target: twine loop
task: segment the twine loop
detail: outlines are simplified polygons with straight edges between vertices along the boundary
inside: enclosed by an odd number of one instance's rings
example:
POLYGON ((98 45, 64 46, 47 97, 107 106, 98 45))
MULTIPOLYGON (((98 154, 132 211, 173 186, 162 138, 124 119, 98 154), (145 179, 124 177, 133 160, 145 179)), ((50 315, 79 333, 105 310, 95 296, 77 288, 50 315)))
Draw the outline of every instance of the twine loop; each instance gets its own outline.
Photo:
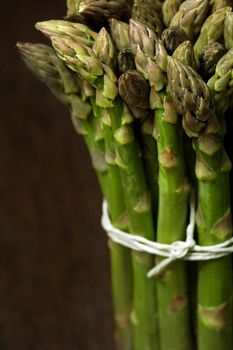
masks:
POLYGON ((186 242, 181 241, 177 241, 171 244, 170 252, 171 252, 172 257, 174 257, 176 259, 181 259, 185 257, 188 254, 189 250, 193 248, 196 244, 195 240, 191 240, 186 242))
POLYGON ((201 246, 197 244, 194 238, 195 224, 195 197, 193 192, 190 197, 190 212, 189 223, 186 229, 186 240, 182 241, 178 240, 170 244, 165 244, 158 242, 151 241, 141 236, 130 234, 113 227, 108 214, 108 208, 106 200, 103 201, 103 212, 101 222, 104 229, 111 240, 121 245, 129 248, 133 250, 164 257, 160 262, 146 274, 149 278, 159 274, 172 262, 178 260, 201 261, 206 261, 221 258, 230 254, 233 253, 233 237, 226 241, 212 246, 201 246))

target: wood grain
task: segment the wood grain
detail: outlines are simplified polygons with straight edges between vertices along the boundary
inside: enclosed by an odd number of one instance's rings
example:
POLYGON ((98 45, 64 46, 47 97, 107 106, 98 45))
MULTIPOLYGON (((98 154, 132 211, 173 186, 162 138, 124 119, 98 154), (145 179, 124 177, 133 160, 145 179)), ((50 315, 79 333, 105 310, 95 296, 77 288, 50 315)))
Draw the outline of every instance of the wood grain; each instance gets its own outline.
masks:
POLYGON ((100 226, 101 195, 82 139, 75 134, 69 119, 69 115, 65 108, 59 104, 46 88, 31 75, 20 59, 15 46, 16 41, 45 42, 41 34, 37 33, 33 27, 35 22, 39 20, 62 17, 65 12, 65 0, 41 2, 21 0, 5 3, 3 23, 4 27, 3 44, 5 54, 1 56, 1 81, 0 172, 0 326, 1 349, 20 350, 113 350, 113 328, 109 273, 109 262, 106 238, 100 226))

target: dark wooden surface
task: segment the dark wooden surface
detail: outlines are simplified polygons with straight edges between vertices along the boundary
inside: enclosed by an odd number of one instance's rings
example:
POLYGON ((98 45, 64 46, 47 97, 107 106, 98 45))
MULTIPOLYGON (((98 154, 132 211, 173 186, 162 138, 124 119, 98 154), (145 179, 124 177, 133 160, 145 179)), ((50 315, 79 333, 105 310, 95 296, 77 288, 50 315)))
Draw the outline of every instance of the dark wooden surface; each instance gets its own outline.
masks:
POLYGON ((0 327, 1 349, 18 350, 108 350, 113 348, 112 334, 113 330, 109 274, 109 260, 106 239, 99 223, 100 219, 101 195, 82 139, 75 134, 69 119, 69 115, 65 108, 59 104, 46 88, 31 75, 20 59, 15 46, 16 40, 38 42, 43 40, 42 36, 34 30, 33 25, 38 20, 62 17, 65 12, 65 0, 41 2, 23 0, 6 2, 1 22, 3 26, 1 41, 3 45, 1 52, 1 85, 0 168, 0 327))

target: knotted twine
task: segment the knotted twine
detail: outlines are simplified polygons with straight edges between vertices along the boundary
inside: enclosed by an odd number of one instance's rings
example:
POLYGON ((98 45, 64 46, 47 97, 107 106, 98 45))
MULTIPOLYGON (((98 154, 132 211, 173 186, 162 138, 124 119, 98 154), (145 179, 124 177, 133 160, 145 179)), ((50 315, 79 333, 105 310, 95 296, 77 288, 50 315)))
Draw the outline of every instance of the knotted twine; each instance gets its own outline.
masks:
POLYGON ((109 238, 116 243, 136 251, 147 253, 165 258, 159 264, 154 267, 147 273, 147 277, 150 278, 157 275, 175 260, 204 261, 217 259, 233 253, 233 237, 220 244, 208 246, 201 246, 197 244, 194 238, 195 224, 195 197, 193 193, 190 197, 190 206, 189 223, 186 229, 186 241, 176 241, 171 244, 164 244, 152 241, 140 236, 125 232, 113 227, 108 212, 108 206, 106 200, 103 201, 101 223, 109 238))

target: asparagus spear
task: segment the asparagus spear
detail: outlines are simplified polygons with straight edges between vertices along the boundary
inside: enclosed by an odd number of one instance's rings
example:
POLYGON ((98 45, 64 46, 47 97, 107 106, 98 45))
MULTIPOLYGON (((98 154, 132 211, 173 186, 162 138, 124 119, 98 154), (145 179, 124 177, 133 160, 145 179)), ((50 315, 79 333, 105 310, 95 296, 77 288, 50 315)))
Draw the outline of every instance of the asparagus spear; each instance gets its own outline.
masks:
MULTIPOLYGON (((194 69, 196 69, 196 63, 193 45, 190 41, 185 41, 179 45, 174 52, 172 56, 194 69)), ((197 181, 196 182, 195 169, 195 155, 194 151, 192 147, 192 140, 185 135, 183 135, 184 137, 184 149, 186 164, 187 169, 188 173, 188 177, 190 180, 193 187, 196 187, 197 181)))
MULTIPOLYGON (((232 162, 233 162, 232 142, 233 127, 232 114, 232 107, 226 112, 225 117, 227 126, 226 127, 226 135, 224 141, 225 141, 224 143, 227 153, 229 156, 232 162)), ((232 183, 232 171, 231 169, 230 176, 230 181, 231 193, 230 191, 231 197, 231 208, 232 206, 233 199, 232 192, 233 194, 232 183)))
POLYGON ((175 50, 180 44, 188 39, 186 32, 182 29, 178 27, 172 26, 164 30, 161 36, 162 41, 168 53, 168 54, 172 54, 175 50))
POLYGON ((229 49, 233 48, 233 12, 229 12, 231 11, 227 12, 224 25, 224 43, 227 50, 231 50, 229 49))
MULTIPOLYGON (((154 240, 154 231, 150 197, 146 182, 141 156, 141 151, 133 130, 132 124, 124 124, 124 120, 129 118, 130 113, 126 106, 122 107, 122 102, 119 100, 114 103, 114 107, 109 110, 113 127, 118 159, 116 159, 121 170, 123 186, 125 191, 127 208, 129 213, 130 232, 144 237, 151 240, 154 240)), ((132 316, 132 320, 134 328, 134 344, 135 350, 147 349, 152 350, 159 349, 158 338, 156 306, 156 296, 155 281, 147 278, 147 272, 153 267, 154 263, 153 258, 146 254, 133 251, 132 253, 134 277, 134 302, 132 316)))
POLYGON ((199 63, 200 56, 202 51, 205 46, 211 43, 215 42, 219 42, 223 41, 224 29, 224 24, 227 13, 231 11, 231 7, 225 7, 215 12, 207 18, 205 22, 202 27, 201 32, 194 46, 195 54, 197 62, 199 63))
POLYGON ((147 182, 151 195, 154 220, 156 224, 158 201, 158 172, 157 149, 157 144, 153 135, 154 127, 153 119, 149 114, 149 85, 140 73, 134 70, 128 70, 120 76, 118 83, 119 85, 119 93, 123 100, 127 105, 133 114, 135 118, 139 120, 140 137, 141 141, 142 155, 147 182))
MULTIPOLYGON (((110 241, 109 245, 111 256, 112 288, 115 313, 115 321, 117 326, 116 333, 116 340, 119 349, 129 350, 133 350, 133 341, 132 324, 130 318, 132 307, 133 298, 132 271, 131 258, 130 251, 122 246, 110 241)), ((100 120, 105 142, 105 158, 108 170, 109 190, 109 198, 108 202, 111 215, 111 219, 113 226, 122 230, 127 231, 128 229, 128 217, 125 206, 125 202, 119 169, 116 163, 116 156, 113 133, 112 131, 111 122, 108 110, 98 107, 95 102, 95 99, 92 99, 92 104, 95 117, 100 120)))
POLYGON ((138 6, 138 5, 140 6, 144 4, 147 7, 152 9, 152 12, 157 12, 160 17, 162 17, 162 6, 163 0, 145 0, 147 1, 141 0, 134 0, 133 5, 138 6))
POLYGON ((222 8, 227 7, 231 7, 232 5, 232 1, 230 0, 210 0, 211 10, 212 14, 213 13, 217 11, 222 8))
POLYGON ((81 0, 67 0, 67 16, 70 16, 78 12, 79 10, 81 0))
MULTIPOLYGON (((224 150, 221 139, 221 126, 212 108, 212 96, 210 91, 199 75, 191 68, 171 57, 168 61, 168 80, 174 105, 179 113, 183 115, 183 125, 188 136, 194 138, 194 142, 196 154, 196 175, 198 179, 198 202, 197 221, 198 237, 200 245, 213 245, 224 241, 232 235, 232 228, 230 212, 229 183, 228 174, 231 164, 224 150)), ((198 287, 198 344, 200 350, 214 349, 219 350, 228 350, 232 349, 232 304, 231 300, 232 286, 232 277, 231 260, 229 256, 208 262, 201 262, 199 266, 198 287)))
POLYGON ((36 26, 36 29, 42 32, 45 36, 49 38, 53 35, 62 35, 65 37, 69 37, 81 44, 86 45, 84 46, 92 47, 97 36, 97 33, 93 31, 83 24, 79 23, 74 23, 62 20, 52 20, 48 21, 45 21, 36 23, 35 28, 36 26))
POLYGON ((217 42, 213 42, 203 47, 202 51, 201 51, 199 59, 200 63, 200 70, 204 78, 207 79, 213 76, 215 73, 216 66, 218 62, 226 52, 226 51, 223 45, 217 42))
POLYGON ((95 140, 95 131, 93 127, 93 118, 91 115, 91 106, 80 98, 80 89, 77 78, 72 74, 58 57, 53 49, 43 44, 17 43, 22 57, 26 64, 36 77, 47 85, 55 96, 64 104, 68 106, 71 111, 72 120, 76 130, 83 135, 91 155, 93 165, 96 171, 104 195, 108 198, 108 189, 106 165, 104 159, 104 145, 102 140, 95 140))
MULTIPOLYGON (((185 240, 186 219, 188 204, 188 198, 189 186, 186 178, 184 160, 182 141, 182 133, 175 110, 165 89, 166 83, 166 78, 164 74, 166 70, 167 56, 166 51, 161 41, 158 40, 152 31, 139 23, 131 20, 129 33, 135 58, 136 67, 150 83, 152 93, 151 97, 152 105, 151 107, 155 109, 155 121, 157 129, 158 158, 159 162, 159 201, 157 231, 157 241, 168 244, 178 240, 185 240), (156 95, 156 101, 153 101, 156 95)), ((192 349, 192 344, 189 323, 189 313, 187 297, 186 270, 184 262, 176 262, 171 265, 161 276, 157 283, 158 306, 159 312, 159 325, 161 348, 163 350, 181 350, 192 349), (167 333, 168 329, 170 333, 168 338, 167 333)))
POLYGON ((116 62, 116 54, 115 47, 110 37, 105 28, 102 28, 98 34, 98 35, 93 46, 92 47, 93 53, 94 51, 95 56, 99 61, 99 62, 103 63, 113 69, 115 68, 116 62))
MULTIPOLYGON (((197 319, 196 315, 197 285, 197 266, 196 262, 192 263, 190 262, 187 267, 188 269, 188 282, 189 300, 190 312, 192 321, 191 326, 193 336, 196 334, 196 327, 197 319)), ((186 164, 188 176, 189 179, 193 188, 197 188, 197 181, 195 173, 195 153, 192 146, 192 141, 187 135, 183 135, 184 151, 185 162, 186 164)), ((176 58, 187 65, 188 65, 196 70, 196 63, 193 45, 190 41, 185 41, 179 45, 174 52, 172 56, 176 58)))
POLYGON ((122 99, 127 105, 133 114, 135 118, 140 119, 147 118, 149 111, 149 85, 140 73, 135 70, 128 70, 120 76, 118 83, 119 85, 119 93, 122 99))
MULTIPOLYGON (((128 124, 132 119, 128 110, 117 97, 117 90, 115 76, 111 69, 107 66, 99 62, 94 56, 93 52, 84 47, 80 48, 71 40, 68 41, 61 37, 57 38, 53 37, 52 42, 60 57, 74 70, 84 77, 97 88, 96 103, 101 107, 109 108, 109 113, 114 134, 117 156, 117 163, 120 168, 122 176, 122 180, 126 201, 127 210, 129 215, 129 221, 130 231, 134 233, 145 237, 149 239, 154 239, 154 231, 150 197, 148 195, 144 171, 138 144, 133 131, 132 125, 128 124), (88 59, 89 65, 84 64, 88 59), (106 85, 110 84, 110 88, 106 85)), ((132 317, 134 328, 134 345, 136 350, 144 348, 153 350, 158 348, 157 344, 156 309, 155 281, 147 279, 146 274, 153 265, 153 258, 145 254, 140 254, 134 251, 132 254, 133 261, 134 281, 134 305, 132 317)))
MULTIPOLYGON (((119 81, 119 93, 123 100, 128 106, 136 118, 147 118, 149 106, 147 97, 148 91, 148 86, 142 76, 135 69, 134 56, 130 47, 128 28, 128 24, 112 19, 110 22, 110 26, 113 38, 117 46, 120 51, 118 55, 118 66, 121 73, 125 73, 120 76, 119 81), (135 85, 137 89, 133 89, 135 85), (131 93, 128 93, 129 89, 131 93), (123 34, 123 40, 122 37, 122 32, 123 34), (141 104, 142 100, 143 106, 141 104)), ((152 194, 153 215, 156 217, 157 207, 157 194, 158 190, 157 181, 157 163, 156 159, 157 151, 156 141, 153 136, 153 123, 148 119, 143 122, 141 129, 142 141, 142 152, 148 185, 152 194)), ((161 8, 161 4, 155 3, 154 5, 157 9, 161 8)), ((135 5, 142 5, 142 1, 135 1, 135 5)))
POLYGON ((152 206, 153 210, 154 222, 155 227, 156 227, 158 211, 158 152, 156 139, 154 134, 155 126, 153 115, 149 115, 145 120, 143 120, 140 128, 141 142, 142 155, 145 171, 146 179, 151 193, 152 199, 152 206))
POLYGON ((208 85, 213 92, 216 103, 217 110, 223 115, 230 106, 232 102, 233 86, 232 74, 233 70, 233 47, 219 60, 216 66, 215 73, 209 80, 208 85))
POLYGON ((162 8, 162 4, 157 0, 158 1, 152 0, 145 0, 141 1, 136 1, 133 6, 132 11, 131 18, 136 20, 144 24, 151 29, 157 34, 160 35, 163 29, 162 14, 161 10, 162 8))
MULTIPOLYGON (((119 349, 133 349, 132 324, 131 326, 130 317, 132 306, 132 268, 129 250, 113 242, 110 241, 112 274, 112 286, 115 308, 115 317, 118 328, 118 334, 117 338, 119 345, 119 349), (124 290, 120 287, 124 285, 124 290)), ((111 121, 108 110, 97 106, 95 99, 92 99, 92 104, 95 115, 101 122, 105 143, 105 157, 108 168, 109 184, 109 204, 112 222, 115 227, 124 230, 128 230, 128 220, 126 221, 127 216, 123 191, 120 175, 120 172, 115 160, 116 156, 114 137, 112 130, 111 121)), ((98 36, 92 48, 95 56, 104 64, 114 68, 116 54, 114 45, 106 31, 103 27, 98 36)))
MULTIPOLYGON (((215 101, 216 109, 222 125, 222 138, 227 130, 227 139, 225 143, 230 156, 232 161, 231 149, 229 146, 229 137, 231 134, 231 120, 230 116, 231 111, 230 111, 232 104, 232 92, 233 94, 232 85, 232 77, 231 79, 233 64, 233 49, 231 49, 219 60, 216 66, 215 73, 209 80, 207 84, 209 86, 213 93, 215 101), (226 121, 224 116, 226 115, 226 121)), ((212 52, 213 56, 212 60, 214 60, 215 52, 212 52)), ((211 60, 211 52, 209 52, 210 58, 211 60)))
POLYGON ((180 6, 183 1, 184 0, 165 0, 163 4, 162 10, 163 14, 163 18, 164 22, 167 27, 169 26, 172 19, 178 11, 180 6))
POLYGON ((71 23, 66 21, 64 22, 62 27, 55 21, 46 21, 44 22, 40 22, 36 24, 36 28, 41 31, 51 39, 55 46, 58 42, 58 47, 61 51, 61 59, 63 59, 63 50, 66 52, 68 60, 66 63, 71 70, 75 70, 76 65, 78 64, 80 76, 89 83, 94 84, 95 81, 95 87, 99 87, 102 92, 102 99, 106 98, 115 97, 117 93, 117 89, 115 85, 116 80, 117 80, 112 70, 105 65, 100 63, 96 57, 92 49, 94 42, 95 33, 91 31, 91 39, 90 41, 89 28, 81 23, 81 31, 80 28, 80 24, 71 23), (104 84, 101 83, 97 78, 103 74, 103 70, 107 70, 105 77, 104 84), (75 49, 70 48, 70 42, 75 49), (76 27, 78 24, 78 31, 76 27), (75 27, 75 33, 73 30, 75 27))
POLYGON ((209 89, 200 77, 197 72, 190 67, 184 64, 180 61, 174 58, 169 59, 168 73, 169 87, 171 91, 172 100, 177 112, 183 116, 183 120, 182 121, 184 130, 189 137, 196 137, 205 129, 207 120, 212 114, 212 95, 209 89), (188 89, 193 81, 195 82, 190 88, 190 92, 188 89), (182 97, 184 94, 185 101, 182 101, 182 97), (187 77, 187 72, 189 73, 189 77, 187 77), (184 80, 180 82, 182 78, 184 80), (193 89, 194 93, 192 94, 193 89))
MULTIPOLYGON (((232 155, 231 139, 232 131, 232 117, 231 119, 232 111, 232 81, 231 83, 232 78, 229 79, 229 75, 232 74, 233 63, 232 59, 233 55, 232 48, 218 62, 214 76, 207 82, 209 86, 213 92, 216 104, 217 112, 221 119, 223 126, 222 128, 224 135, 226 131, 226 136, 224 139, 224 143, 229 156, 230 156, 231 161, 233 160, 232 155), (225 79, 225 84, 222 83, 225 79)), ((230 185, 231 204, 232 206, 232 189, 230 185)), ((225 40, 229 40, 228 42, 230 43, 230 38, 226 37, 224 32, 225 40)), ((229 16, 230 22, 232 17, 233 16, 229 16)), ((230 174, 230 181, 232 177, 230 174)), ((227 19, 224 24, 226 25, 227 19)), ((229 32, 231 30, 229 27, 229 32)), ((227 24, 231 25, 231 23, 227 24)))
MULTIPOLYGON (((112 220, 115 227, 125 230, 127 226, 127 222, 125 219, 125 205, 119 175, 115 165, 109 166, 110 160, 110 155, 112 151, 111 134, 105 140, 105 145, 99 131, 99 125, 90 113, 92 109, 87 102, 83 102, 79 96, 80 90, 78 83, 78 79, 68 70, 63 62, 58 58, 53 49, 45 45, 37 44, 18 44, 22 56, 27 65, 38 78, 48 85, 51 90, 58 98, 61 102, 71 106, 72 118, 76 130, 83 135, 91 155, 93 164, 96 171, 104 194, 108 200, 112 220)), ((115 317, 118 328, 118 341, 122 349, 128 350, 132 349, 132 335, 129 317, 131 309, 132 291, 132 287, 130 255, 128 250, 112 243, 110 246, 111 252, 112 280, 113 294, 115 310, 115 317), (119 288, 123 284, 127 289, 119 288)), ((90 87, 87 95, 90 95, 90 87)))
POLYGON ((72 70, 77 72, 82 78, 86 80, 91 84, 97 89, 96 95, 100 105, 102 100, 103 107, 106 107, 106 103, 110 107, 114 106, 112 102, 117 95, 118 91, 116 84, 117 79, 115 75, 111 69, 107 66, 99 62, 91 48, 77 44, 76 42, 71 39, 58 36, 51 37, 52 43, 60 58, 65 61, 66 65, 72 70))
POLYGON ((187 34, 189 39, 192 40, 198 35, 206 18, 208 14, 209 8, 209 0, 187 0, 181 4, 179 10, 176 14, 172 19, 170 25, 173 26, 177 26, 183 29, 187 34))
POLYGON ((128 70, 135 70, 134 57, 130 48, 129 36, 128 29, 128 24, 118 20, 111 18, 109 22, 111 33, 112 38, 116 46, 119 51, 117 58, 118 67, 120 72, 121 73, 125 72, 128 70))
POLYGON ((81 0, 79 8, 79 12, 77 12, 68 17, 69 20, 86 24, 91 27, 99 29, 107 24, 109 18, 114 18, 126 20, 129 18, 131 10, 132 1, 122 0, 81 0))
POLYGON ((128 49, 130 45, 129 40, 128 27, 128 23, 123 22, 113 18, 112 17, 109 21, 109 22, 111 33, 112 38, 116 46, 119 51, 124 49, 128 49))
MULTIPOLYGON (((102 91, 101 99, 109 99, 109 105, 111 106, 110 99, 115 97, 117 93, 117 88, 115 84, 116 80, 117 80, 114 73, 108 66, 98 61, 95 54, 92 49, 94 41, 83 42, 82 39, 88 37, 89 40, 89 28, 82 24, 81 27, 81 33, 77 30, 74 37, 73 30, 70 35, 70 28, 77 24, 73 23, 69 24, 65 23, 68 27, 68 31, 64 32, 65 28, 63 25, 62 30, 55 22, 55 25, 51 25, 51 21, 36 23, 36 28, 40 30, 51 39, 56 47, 56 42, 61 50, 60 58, 63 58, 62 51, 64 50, 67 54, 68 61, 66 61, 67 66, 72 70, 76 69, 74 67, 78 64, 79 68, 79 73, 81 77, 89 82, 102 91), (104 82, 99 81, 98 77, 102 75, 105 70, 104 82), (71 44, 75 49, 69 47, 70 42, 71 44)), ((96 46, 96 55, 98 50, 96 46)))
MULTIPOLYGON (((119 93, 123 100, 127 105, 129 107, 135 118, 146 118, 141 125, 141 143, 143 160, 147 182, 152 196, 152 205, 154 216, 154 220, 156 223, 157 212, 158 184, 157 183, 158 172, 157 157, 157 147, 155 138, 153 136, 153 124, 148 116, 149 104, 149 87, 142 75, 135 70, 134 58, 130 45, 128 27, 124 26, 126 34, 125 37, 124 46, 121 37, 122 30, 120 32, 121 23, 118 24, 116 20, 113 20, 111 30, 115 33, 116 42, 122 43, 119 47, 125 47, 125 49, 120 51, 118 57, 118 62, 119 70, 123 73, 119 79, 119 93), (118 30, 114 30, 116 27, 118 30)), ((134 6, 132 12, 132 17, 139 17, 143 21, 151 24, 153 28, 155 24, 153 16, 156 12, 156 11, 161 12, 161 5, 158 1, 153 3, 149 0, 145 3, 141 1, 134 1, 134 6), (148 16, 149 9, 152 10, 152 15, 148 16), (145 6, 145 11, 143 11, 143 6, 145 6)), ((158 28, 162 28, 161 23, 161 19, 159 18, 158 28)))
POLYGON ((93 19, 100 15, 106 16, 108 18, 120 18, 121 14, 128 9, 128 5, 132 5, 133 1, 131 0, 127 1, 123 0, 118 1, 112 0, 81 0, 80 12, 86 12, 94 16, 93 19))
MULTIPOLYGON (((136 253, 133 258, 135 277, 135 298, 133 319, 138 318, 139 325, 135 324, 135 348, 139 349, 144 346, 149 349, 157 349, 158 343, 156 339, 155 301, 154 289, 153 282, 152 284, 145 279, 146 265, 149 267, 152 263, 152 262, 149 256, 144 262, 144 267, 139 265, 136 253), (145 309, 144 308, 142 302, 143 294, 145 299, 145 293, 149 299, 145 309), (142 319, 145 323, 150 322, 143 327, 142 324, 142 319), (141 287, 144 286, 144 291, 141 287), (148 314, 146 315, 146 309, 148 314)), ((128 71, 120 76, 119 84, 120 94, 131 107, 133 103, 138 106, 133 108, 134 114, 138 117, 146 118, 146 109, 149 107, 148 102, 148 90, 147 85, 138 72, 134 71, 128 71)), ((130 147, 127 153, 123 146, 124 145, 118 146, 119 156, 126 160, 124 164, 130 164, 130 159, 133 159, 135 174, 138 172, 142 172, 140 158, 132 158, 130 147)), ((155 200, 157 199, 157 195, 155 179, 156 173, 156 159, 154 158, 155 162, 151 161, 151 158, 147 160, 147 165, 146 170, 149 170, 148 175, 154 177, 149 179, 154 182, 150 188, 151 191, 155 190, 155 200)), ((136 218, 134 213, 131 218, 133 232, 143 231, 139 223, 140 217, 136 218)), ((145 131, 144 141, 146 137, 154 156, 156 149, 154 139, 153 142, 145 131)), ((129 181, 124 181, 125 185, 125 188, 128 188, 132 180, 132 176, 129 169, 128 175, 129 181)), ((116 132, 117 134, 119 130, 118 125, 119 122, 115 115, 112 119, 115 124, 116 132)), ((137 153, 137 145, 134 141, 135 156, 137 153)), ((132 211, 133 201, 128 205, 132 211)), ((151 228, 146 230, 148 235, 152 228, 150 223, 151 228)), ((151 216, 146 215, 151 221, 151 216)), ((122 168, 123 178, 125 175, 122 168)), ((121 142, 120 141, 117 136, 117 142, 121 142)), ((123 111, 123 121, 125 117, 123 111)), ((120 165, 122 166, 122 161, 120 161, 120 165)), ((129 196, 131 191, 127 192, 129 196)))
POLYGON ((172 56, 178 59, 182 62, 191 67, 194 69, 196 69, 196 62, 195 57, 194 48, 191 42, 189 41, 184 41, 177 47, 172 56))
MULTIPOLYGON (((129 213, 129 219, 132 232, 139 234, 143 234, 152 239, 154 233, 153 228, 149 197, 146 193, 146 184, 139 152, 139 147, 135 139, 133 130, 130 126, 133 120, 125 105, 122 111, 122 119, 115 113, 122 109, 121 102, 115 101, 113 109, 109 109, 112 125, 114 132, 117 154, 117 161, 122 174, 122 180, 127 200, 127 206, 129 213), (142 229, 143 223, 147 221, 148 225, 144 233, 142 229), (131 189, 132 182, 134 185, 133 193, 131 189)), ((146 271, 153 263, 152 258, 145 255, 139 258, 137 253, 133 251, 134 285, 134 309, 132 315, 135 330, 134 337, 135 349, 140 349, 144 346, 149 349, 157 349, 158 345, 156 324, 155 311, 155 296, 154 283, 146 280, 146 271), (148 301, 142 300, 148 297, 148 301)), ((148 105, 148 101, 147 87, 141 77, 140 81, 136 87, 132 90, 132 86, 128 93, 128 99, 129 105, 135 98, 135 94, 141 97, 138 106, 144 111, 148 105)), ((129 71, 127 75, 134 78, 133 85, 135 85, 137 72, 134 71, 132 76, 129 71)), ((101 35, 96 39, 101 41, 101 35)), ((121 86, 123 89, 123 80, 121 80, 121 86)), ((126 81, 130 83, 130 79, 126 81)))

